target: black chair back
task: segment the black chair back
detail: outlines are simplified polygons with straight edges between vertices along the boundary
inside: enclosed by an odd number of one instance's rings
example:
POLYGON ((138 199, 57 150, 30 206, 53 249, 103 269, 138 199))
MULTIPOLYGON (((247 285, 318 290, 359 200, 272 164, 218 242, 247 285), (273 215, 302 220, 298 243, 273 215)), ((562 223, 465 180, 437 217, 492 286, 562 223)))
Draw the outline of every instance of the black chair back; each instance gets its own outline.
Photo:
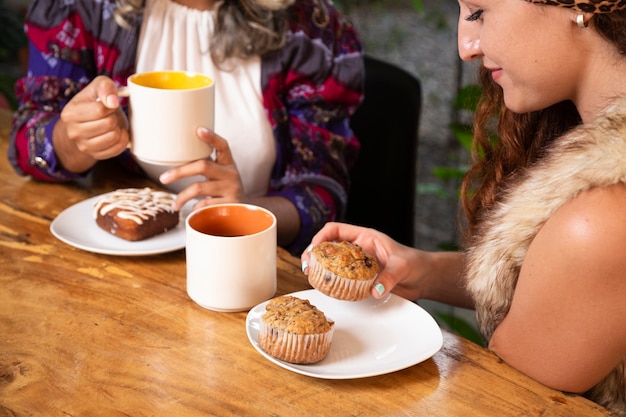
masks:
POLYGON ((365 92, 364 101, 352 118, 351 125, 361 144, 361 152, 357 162, 351 172, 351 187, 349 192, 346 221, 350 223, 374 228, 387 234, 399 242, 410 246, 414 246, 414 235, 417 161, 418 133, 422 101, 422 89, 419 77, 399 67, 366 55, 365 60, 365 92))

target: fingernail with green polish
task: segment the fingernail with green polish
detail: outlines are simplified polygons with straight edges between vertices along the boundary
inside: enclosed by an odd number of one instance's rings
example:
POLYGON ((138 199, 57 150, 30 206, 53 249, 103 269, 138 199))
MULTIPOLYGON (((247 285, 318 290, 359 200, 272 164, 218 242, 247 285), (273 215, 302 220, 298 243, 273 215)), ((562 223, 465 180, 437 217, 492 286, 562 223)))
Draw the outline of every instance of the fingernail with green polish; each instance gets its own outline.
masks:
POLYGON ((382 295, 384 293, 385 289, 383 284, 382 283, 378 283, 376 284, 375 284, 374 288, 378 295, 382 295))

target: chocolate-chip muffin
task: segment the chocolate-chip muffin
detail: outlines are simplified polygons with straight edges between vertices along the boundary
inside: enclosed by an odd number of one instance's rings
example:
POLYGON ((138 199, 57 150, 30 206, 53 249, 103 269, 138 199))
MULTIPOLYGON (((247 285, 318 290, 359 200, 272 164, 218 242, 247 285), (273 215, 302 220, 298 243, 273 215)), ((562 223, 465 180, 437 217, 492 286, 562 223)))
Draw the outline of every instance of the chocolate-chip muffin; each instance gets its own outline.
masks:
POLYGON ((340 242, 324 242, 311 249, 308 277, 309 282, 314 288, 331 297, 342 300, 357 301, 369 298, 371 287, 380 269, 377 259, 369 255, 359 246, 350 242, 344 241, 340 242))
POLYGON ((334 322, 326 317, 324 313, 319 310, 308 301, 292 296, 280 296, 269 301, 266 307, 266 311, 262 317, 260 323, 258 342, 261 349, 270 355, 278 359, 295 364, 309 364, 321 361, 328 353, 330 349, 334 327, 334 322))

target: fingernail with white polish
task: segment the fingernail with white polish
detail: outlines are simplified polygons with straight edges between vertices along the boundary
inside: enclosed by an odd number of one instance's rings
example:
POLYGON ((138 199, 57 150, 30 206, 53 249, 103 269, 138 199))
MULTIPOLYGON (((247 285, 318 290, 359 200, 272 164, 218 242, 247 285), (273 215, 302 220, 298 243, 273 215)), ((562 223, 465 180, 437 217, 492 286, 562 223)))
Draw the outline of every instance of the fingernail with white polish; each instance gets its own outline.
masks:
POLYGON ((305 271, 308 267, 309 266, 307 261, 302 261, 301 268, 303 273, 305 273, 305 271))
POLYGON ((116 107, 119 103, 118 98, 116 95, 110 95, 105 98, 107 107, 112 108, 116 107))
POLYGON ((169 172, 165 172, 161 174, 159 178, 160 182, 165 183, 169 180, 170 176, 170 174, 169 172))

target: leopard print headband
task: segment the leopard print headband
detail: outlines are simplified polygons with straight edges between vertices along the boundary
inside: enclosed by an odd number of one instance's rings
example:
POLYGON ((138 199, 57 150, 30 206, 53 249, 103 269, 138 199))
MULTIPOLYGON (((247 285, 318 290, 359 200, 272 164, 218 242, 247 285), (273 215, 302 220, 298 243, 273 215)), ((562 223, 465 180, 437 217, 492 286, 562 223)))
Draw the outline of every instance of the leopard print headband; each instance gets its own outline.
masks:
POLYGON ((580 12, 596 14, 603 13, 610 13, 619 10, 626 9, 626 0, 586 0, 588 1, 580 0, 525 0, 534 3, 539 3, 541 4, 559 6, 569 8, 580 12))

